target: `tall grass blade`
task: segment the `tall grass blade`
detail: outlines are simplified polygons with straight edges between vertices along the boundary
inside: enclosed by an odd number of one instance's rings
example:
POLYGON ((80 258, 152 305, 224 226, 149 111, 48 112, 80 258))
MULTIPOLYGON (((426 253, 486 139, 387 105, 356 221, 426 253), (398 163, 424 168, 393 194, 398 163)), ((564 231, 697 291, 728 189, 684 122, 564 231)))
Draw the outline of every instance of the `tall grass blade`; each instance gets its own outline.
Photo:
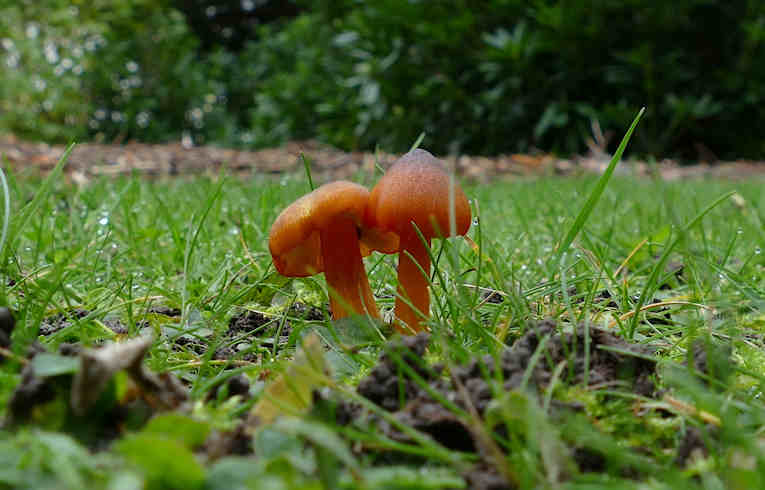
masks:
POLYGON ((605 171, 596 184, 565 237, 558 247, 557 254, 559 257, 569 249, 572 243, 582 228, 604 191, 631 137, 633 132, 645 111, 645 107, 643 107, 636 116, 627 132, 623 138, 605 171))
POLYGON ((421 132, 415 141, 412 145, 409 150, 410 152, 418 148, 426 135, 425 132, 421 132))
POLYGON ((17 216, 12 221, 10 225, 10 236, 9 247, 5 249, 2 263, 4 263, 8 250, 12 249, 20 236, 20 232, 26 225, 45 199, 50 195, 54 185, 59 179, 62 173, 67 160, 76 144, 72 142, 65 151, 54 168, 43 181, 39 189, 35 194, 34 198, 21 209, 17 216))
POLYGON ((300 157, 303 163, 304 167, 308 180, 311 191, 315 190, 315 186, 312 178, 310 158, 306 157, 304 153, 301 152, 300 157))
POLYGON ((0 168, 0 186, 2 186, 4 207, 4 211, 2 225, 2 231, 0 235, 0 257, 4 256, 4 252, 10 220, 10 192, 5 174, 2 168, 0 168))

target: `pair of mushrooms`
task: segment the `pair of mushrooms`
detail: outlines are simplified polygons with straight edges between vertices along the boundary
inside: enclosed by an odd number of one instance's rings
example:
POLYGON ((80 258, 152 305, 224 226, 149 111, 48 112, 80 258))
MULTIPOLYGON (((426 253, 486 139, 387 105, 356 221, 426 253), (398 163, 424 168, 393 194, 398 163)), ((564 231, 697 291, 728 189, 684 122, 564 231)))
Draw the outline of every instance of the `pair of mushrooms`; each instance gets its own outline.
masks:
MULTIPOLYGON (((398 293, 395 306, 396 328, 403 333, 415 333, 425 329, 423 322, 429 314, 428 278, 430 274, 430 260, 428 249, 433 238, 442 238, 450 234, 450 179, 441 162, 424 150, 416 149, 400 157, 370 192, 363 186, 345 181, 328 183, 300 198, 280 213, 270 231, 269 246, 275 267, 282 275, 297 277, 309 276, 323 271, 330 291, 330 307, 333 318, 338 319, 354 314, 367 314, 376 318, 380 317, 361 258, 377 251, 384 253, 399 253, 398 280, 398 293), (418 235, 417 228, 425 240, 418 235)), ((471 210, 462 189, 455 182, 453 200, 455 223, 454 233, 464 235, 470 226, 471 210)))

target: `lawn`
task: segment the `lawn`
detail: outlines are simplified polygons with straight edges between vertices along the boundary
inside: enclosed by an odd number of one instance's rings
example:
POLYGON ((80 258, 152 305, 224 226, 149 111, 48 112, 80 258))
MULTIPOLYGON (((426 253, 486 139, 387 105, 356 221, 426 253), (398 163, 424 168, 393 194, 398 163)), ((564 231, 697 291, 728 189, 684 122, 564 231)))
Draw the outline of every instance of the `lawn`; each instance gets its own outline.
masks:
MULTIPOLYGON (((48 178, 7 174, 11 210, 4 242, 0 303, 9 307, 16 322, 0 363, 0 488, 366 488, 370 489, 503 488, 762 488, 765 484, 765 347, 765 215, 764 180, 671 182, 615 176, 607 184, 589 215, 581 214, 599 180, 594 176, 461 182, 475 216, 468 237, 434 242, 430 334, 403 338, 389 324, 396 288, 396 256, 376 254, 364 259, 383 322, 360 317, 331 321, 323 276, 287 280, 275 272, 268 249, 269 228, 281 209, 311 189, 306 173, 241 179, 226 176, 102 179, 78 186, 55 172, 48 178)), ((357 174, 355 181, 371 187, 381 175, 357 174)), ((4 317, 0 329, 11 330, 11 319, 4 317)))

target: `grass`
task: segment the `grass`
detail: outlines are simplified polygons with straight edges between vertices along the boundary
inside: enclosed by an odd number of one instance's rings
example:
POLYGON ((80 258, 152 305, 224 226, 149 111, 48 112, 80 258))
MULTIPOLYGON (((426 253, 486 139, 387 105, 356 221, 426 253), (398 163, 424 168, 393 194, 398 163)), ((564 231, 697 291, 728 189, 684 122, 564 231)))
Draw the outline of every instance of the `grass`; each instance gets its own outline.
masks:
MULTIPOLYGON (((77 187, 54 172, 49 180, 9 173, 11 218, 4 244, 0 299, 14 311, 17 322, 8 358, 0 366, 0 414, 8 416, 10 395, 22 379, 26 352, 35 340, 54 353, 64 342, 92 346, 150 331, 157 337, 144 363, 154 371, 173 373, 190 386, 190 404, 147 422, 127 399, 127 377, 119 373, 99 406, 134 410, 112 437, 93 436, 67 410, 69 385, 58 383, 54 394, 31 410, 25 422, 0 430, 0 488, 405 488, 467 488, 463 477, 477 462, 520 488, 757 488, 765 478, 765 412, 761 399, 765 378, 763 335, 765 328, 765 203, 762 180, 663 182, 616 176, 495 180, 489 184, 463 183, 476 217, 469 234, 475 247, 460 239, 435 244, 430 348, 414 365, 399 356, 398 369, 472 431, 474 450, 448 447, 356 393, 355 386, 375 365, 389 327, 354 320, 328 321, 323 277, 287 280, 274 273, 267 247, 268 229, 280 210, 312 187, 304 175, 238 180, 224 175, 166 180, 102 179, 77 187), (533 370, 548 363, 553 336, 547 334, 535 348, 518 389, 509 391, 488 371, 482 373, 492 391, 486 412, 445 398, 427 378, 433 363, 442 362, 452 371, 485 354, 496 357, 545 318, 560 332, 584 331, 584 340, 562 345, 570 362, 553 366, 551 383, 535 392, 533 370), (663 394, 646 398, 617 383, 588 385, 593 356, 590 333, 599 327, 654 350, 660 366, 654 377, 663 394), (264 426, 248 420, 255 455, 214 457, 206 438, 238 427, 258 401, 270 398, 278 412, 297 414, 264 426), (313 387, 333 399, 355 402, 372 415, 355 424, 337 424, 327 399, 306 400, 313 387), (264 314, 263 332, 229 334, 229 320, 249 310, 264 314), (249 396, 228 397, 219 387, 240 373, 250 381, 249 396), (293 361, 297 347, 313 332, 322 339, 315 363, 310 354, 293 361), (707 372, 690 370, 698 341, 707 345, 707 372), (697 434, 700 449, 680 462, 677 457, 690 434, 697 434), (76 310, 63 328, 43 337, 39 329, 76 310), (584 355, 585 382, 575 381, 573 360, 584 355), (284 371, 285 396, 267 388, 284 371), (595 455, 597 470, 585 465, 582 453, 595 455), (161 311, 157 305, 180 309, 179 316, 161 311), (221 359, 213 353, 228 346, 230 354, 221 359), (380 424, 396 428, 400 438, 380 424), (117 334, 109 325, 125 326, 117 334)), ((384 313, 393 310, 396 257, 375 255, 366 259, 372 287, 384 313)), ((87 426, 109 427, 109 421, 90 419, 87 426)), ((378 178, 359 174, 357 181, 369 182, 378 178)))

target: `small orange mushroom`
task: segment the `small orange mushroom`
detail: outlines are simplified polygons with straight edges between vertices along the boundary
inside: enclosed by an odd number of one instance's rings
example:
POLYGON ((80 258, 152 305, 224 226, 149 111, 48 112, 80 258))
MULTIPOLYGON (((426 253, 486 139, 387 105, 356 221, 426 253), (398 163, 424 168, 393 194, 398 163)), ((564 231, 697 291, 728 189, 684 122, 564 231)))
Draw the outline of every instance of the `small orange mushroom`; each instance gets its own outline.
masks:
POLYGON ((370 192, 363 186, 348 181, 338 181, 326 184, 303 196, 282 211, 271 227, 269 238, 269 247, 275 267, 282 275, 293 277, 304 277, 324 272, 330 292, 330 309, 335 320, 352 315, 368 313, 372 317, 379 318, 379 313, 373 297, 362 261, 362 254, 367 255, 374 249, 390 250, 396 247, 395 237, 375 230, 362 230, 362 221, 370 192))
MULTIPOLYGON (((430 273, 430 259, 426 245, 430 246, 432 238, 443 238, 450 234, 450 178, 444 169, 444 163, 425 150, 416 149, 399 158, 372 190, 364 219, 367 226, 378 228, 382 231, 395 233, 399 238, 398 295, 395 306, 395 314, 398 319, 397 328, 404 333, 418 332, 425 329, 421 316, 428 317, 430 303, 428 280, 430 273), (418 235, 413 224, 419 229, 425 239, 425 244, 418 235), (408 298, 414 308, 410 307, 401 297, 408 298), (410 254, 413 260, 405 252, 410 254)), ((455 234, 466 235, 471 221, 471 212, 467 199, 459 185, 455 183, 453 204, 456 221, 455 234)))

